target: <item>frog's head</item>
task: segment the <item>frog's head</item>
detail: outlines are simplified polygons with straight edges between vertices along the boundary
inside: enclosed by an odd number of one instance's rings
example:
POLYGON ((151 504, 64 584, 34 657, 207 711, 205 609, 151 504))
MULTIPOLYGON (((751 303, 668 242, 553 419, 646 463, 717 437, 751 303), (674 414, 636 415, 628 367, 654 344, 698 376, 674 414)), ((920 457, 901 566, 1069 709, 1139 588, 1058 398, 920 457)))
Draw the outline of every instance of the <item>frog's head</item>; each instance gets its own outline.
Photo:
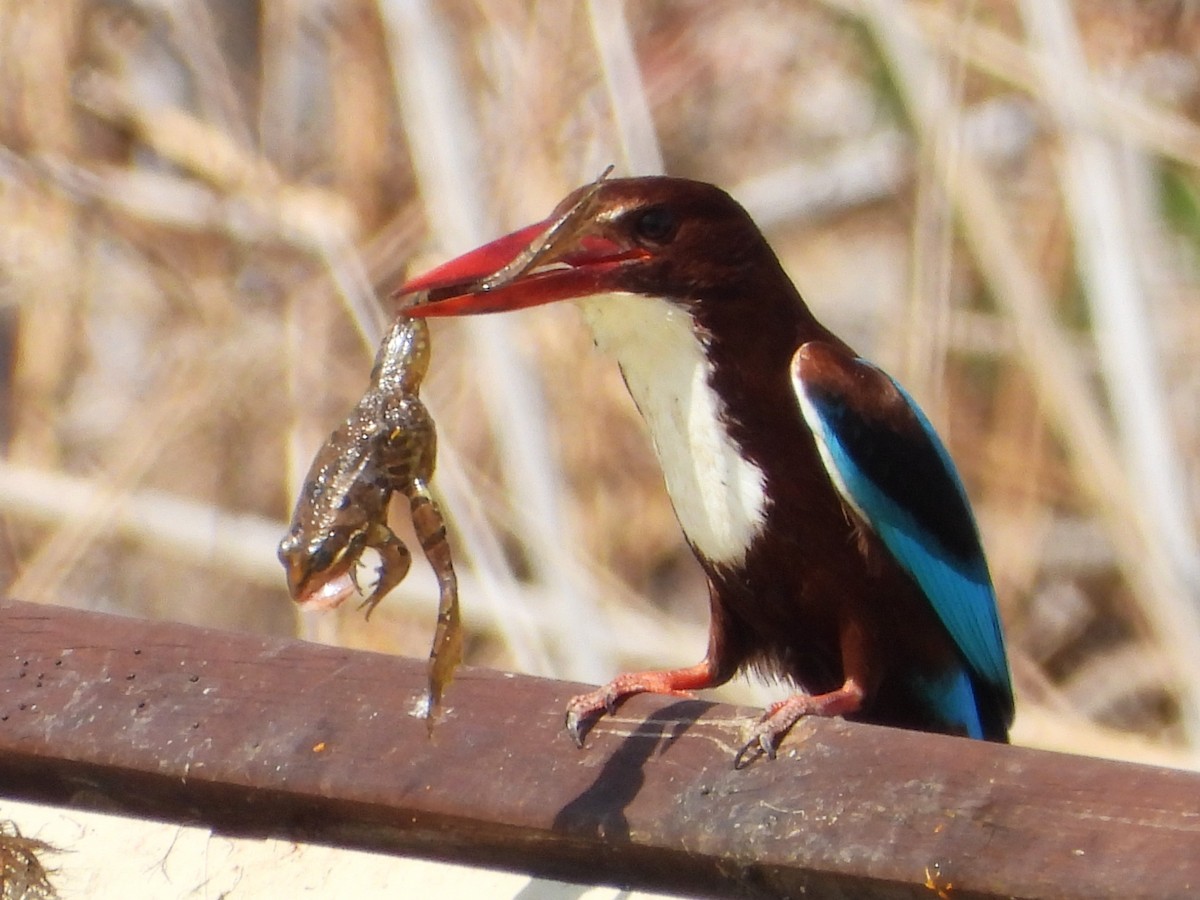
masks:
POLYGON ((289 591, 296 602, 308 608, 334 608, 359 591, 353 572, 366 544, 366 529, 356 527, 333 527, 308 540, 296 529, 291 530, 278 546, 278 556, 285 569, 289 591))

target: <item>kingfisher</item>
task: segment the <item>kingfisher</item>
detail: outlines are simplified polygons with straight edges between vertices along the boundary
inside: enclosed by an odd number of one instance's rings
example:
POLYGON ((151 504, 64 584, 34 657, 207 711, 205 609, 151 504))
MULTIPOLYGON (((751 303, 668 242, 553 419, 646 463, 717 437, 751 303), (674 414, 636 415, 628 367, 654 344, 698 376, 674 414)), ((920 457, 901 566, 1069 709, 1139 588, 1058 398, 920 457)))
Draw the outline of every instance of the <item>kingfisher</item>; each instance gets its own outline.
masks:
POLYGON ((430 292, 426 304, 407 309, 409 316, 453 316, 512 310, 568 299, 579 307, 600 350, 614 357, 652 440, 678 522, 707 577, 710 611, 707 653, 698 664, 682 668, 621 674, 607 685, 569 701, 566 728, 580 747, 586 727, 629 695, 644 692, 684 695, 723 684, 744 670, 792 684, 796 692, 770 706, 751 728, 735 763, 761 753, 773 758, 780 740, 799 719, 813 714, 1006 743, 1014 712, 1011 678, 992 580, 965 489, 945 446, 913 398, 888 374, 863 358, 816 319, 750 215, 728 194, 712 184, 666 176, 602 178, 564 198, 549 218, 487 244, 408 282, 397 293, 430 292))

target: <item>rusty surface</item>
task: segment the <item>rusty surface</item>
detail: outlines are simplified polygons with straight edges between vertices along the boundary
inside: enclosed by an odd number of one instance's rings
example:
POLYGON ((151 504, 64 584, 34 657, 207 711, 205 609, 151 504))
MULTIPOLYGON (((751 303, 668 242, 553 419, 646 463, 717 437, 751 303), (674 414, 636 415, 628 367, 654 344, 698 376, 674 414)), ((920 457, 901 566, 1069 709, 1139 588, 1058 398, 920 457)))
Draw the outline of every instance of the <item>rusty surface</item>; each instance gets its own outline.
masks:
POLYGON ((720 896, 895 897, 1200 897, 1200 775, 829 721, 803 722, 784 743, 779 758, 736 771, 730 765, 748 710, 655 696, 634 698, 589 732, 586 749, 577 750, 561 728, 564 705, 580 686, 465 668, 446 695, 446 718, 431 737, 415 711, 426 687, 421 661, 268 638, 10 602, 0 603, 0 794, 209 825, 230 832, 282 836, 509 868, 585 882, 627 884, 720 896))

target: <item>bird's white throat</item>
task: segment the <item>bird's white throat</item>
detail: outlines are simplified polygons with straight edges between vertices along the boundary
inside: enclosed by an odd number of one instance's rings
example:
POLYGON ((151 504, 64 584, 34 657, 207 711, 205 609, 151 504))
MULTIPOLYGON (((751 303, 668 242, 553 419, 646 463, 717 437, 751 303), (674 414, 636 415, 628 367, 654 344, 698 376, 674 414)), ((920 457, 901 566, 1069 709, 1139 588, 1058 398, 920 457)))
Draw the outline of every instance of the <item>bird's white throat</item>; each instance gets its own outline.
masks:
POLYGON ((749 547, 764 525, 767 509, 763 471, 744 457, 723 423, 723 403, 710 384, 711 365, 694 330, 690 314, 665 299, 626 293, 611 293, 577 300, 599 348, 617 359, 630 392, 649 429, 676 514, 689 541, 710 561, 733 566, 743 561, 749 547))

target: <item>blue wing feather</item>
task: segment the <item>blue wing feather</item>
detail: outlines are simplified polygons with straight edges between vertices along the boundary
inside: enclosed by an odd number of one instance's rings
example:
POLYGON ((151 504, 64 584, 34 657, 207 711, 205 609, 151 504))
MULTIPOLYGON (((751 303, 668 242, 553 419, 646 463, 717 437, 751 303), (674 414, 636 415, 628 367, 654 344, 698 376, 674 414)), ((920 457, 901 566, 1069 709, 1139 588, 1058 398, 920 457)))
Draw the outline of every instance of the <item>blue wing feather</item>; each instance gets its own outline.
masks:
MULTIPOLYGON (((911 397, 886 373, 864 360, 823 352, 820 366, 806 366, 803 361, 793 368, 795 389, 806 420, 815 435, 823 462, 843 499, 855 510, 924 593, 974 673, 997 689, 1011 712, 1011 679, 991 579, 966 494, 950 456, 929 421, 911 397)), ((923 686, 941 709, 952 708, 971 733, 981 730, 973 696, 951 677, 946 683, 923 686)))
POLYGON ((939 678, 931 679, 918 677, 912 680, 913 686, 931 707, 940 711, 945 720, 962 728, 969 737, 983 739, 986 735, 973 685, 967 671, 961 667, 956 667, 939 678))

